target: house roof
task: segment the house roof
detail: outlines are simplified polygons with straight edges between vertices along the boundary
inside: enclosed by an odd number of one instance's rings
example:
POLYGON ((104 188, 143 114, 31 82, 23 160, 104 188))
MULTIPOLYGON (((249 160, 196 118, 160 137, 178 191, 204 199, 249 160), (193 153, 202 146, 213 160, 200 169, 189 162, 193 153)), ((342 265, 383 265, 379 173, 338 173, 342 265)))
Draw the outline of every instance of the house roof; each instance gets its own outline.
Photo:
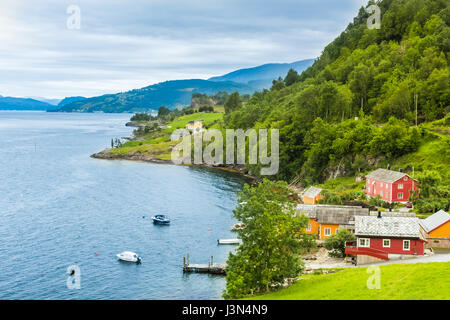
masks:
POLYGON ((319 195, 322 190, 321 188, 311 186, 304 194, 303 196, 305 197, 314 198, 319 195))
POLYGON ((428 217, 427 218, 420 221, 420 224, 425 231, 427 233, 437 228, 447 222, 450 221, 450 214, 442 210, 439 210, 439 211, 428 217))
POLYGON ((369 209, 358 206, 344 206, 322 205, 309 205, 301 204, 297 206, 297 212, 305 215, 310 218, 317 219, 318 223, 325 224, 330 224, 347 225, 354 224, 354 217, 357 215, 369 215, 369 209))
POLYGON ((421 236, 418 218, 410 217, 391 216, 378 218, 377 216, 355 216, 355 235, 360 236, 372 236, 397 237, 418 238, 422 238, 421 236))
POLYGON ((374 171, 367 175, 366 174, 366 178, 368 178, 385 182, 390 183, 392 183, 400 179, 405 176, 406 176, 410 177, 405 173, 402 172, 389 170, 380 168, 374 171))

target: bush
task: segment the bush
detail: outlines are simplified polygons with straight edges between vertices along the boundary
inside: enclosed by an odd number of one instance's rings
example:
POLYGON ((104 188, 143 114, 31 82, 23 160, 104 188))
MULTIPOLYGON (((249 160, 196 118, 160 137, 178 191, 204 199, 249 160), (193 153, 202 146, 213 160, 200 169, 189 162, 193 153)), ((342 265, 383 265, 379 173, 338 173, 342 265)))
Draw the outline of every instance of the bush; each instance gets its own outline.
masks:
POLYGON ((343 201, 340 195, 338 195, 338 194, 328 190, 323 190, 322 195, 323 193, 323 199, 320 199, 319 202, 321 204, 327 204, 342 205, 343 203, 343 201))
POLYGON ((352 241, 356 240, 356 238, 354 234, 347 229, 340 229, 337 234, 333 235, 325 240, 324 245, 325 248, 329 251, 329 255, 332 257, 336 257, 341 258, 345 256, 345 242, 348 241, 352 241))

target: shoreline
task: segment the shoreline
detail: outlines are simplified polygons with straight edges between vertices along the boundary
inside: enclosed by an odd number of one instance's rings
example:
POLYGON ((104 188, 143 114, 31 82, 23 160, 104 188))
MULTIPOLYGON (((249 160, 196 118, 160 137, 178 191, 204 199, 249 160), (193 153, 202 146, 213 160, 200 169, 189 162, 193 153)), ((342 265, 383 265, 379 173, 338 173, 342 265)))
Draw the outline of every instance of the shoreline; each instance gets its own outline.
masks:
MULTIPOLYGON (((161 159, 150 155, 149 154, 145 155, 141 154, 137 155, 122 155, 112 154, 107 151, 112 149, 106 149, 104 150, 93 154, 89 157, 96 159, 105 160, 118 160, 135 161, 151 163, 160 164, 173 165, 177 165, 172 162, 172 160, 161 159)), ((218 170, 240 175, 241 176, 254 182, 258 180, 258 178, 245 172, 248 170, 244 166, 228 165, 218 165, 218 166, 202 164, 182 164, 179 166, 197 167, 203 169, 207 169, 218 170)))

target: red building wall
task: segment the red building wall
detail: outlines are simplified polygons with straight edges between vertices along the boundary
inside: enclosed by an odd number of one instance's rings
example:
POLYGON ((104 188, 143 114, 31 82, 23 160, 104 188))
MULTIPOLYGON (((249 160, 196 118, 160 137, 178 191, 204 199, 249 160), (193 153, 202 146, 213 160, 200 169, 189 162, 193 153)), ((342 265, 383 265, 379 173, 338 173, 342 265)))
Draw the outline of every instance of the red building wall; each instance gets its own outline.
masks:
POLYGON ((418 182, 409 177, 406 175, 392 184, 368 178, 366 181, 366 188, 365 192, 368 196, 372 197, 376 197, 378 194, 384 201, 391 202, 407 202, 409 199, 410 191, 418 189, 418 182), (403 189, 399 189, 400 185, 403 185, 403 189), (400 193, 402 193, 402 197, 400 198, 400 193))
POLYGON ((376 197, 378 194, 385 201, 386 201, 390 202, 392 189, 392 185, 389 183, 387 183, 372 179, 367 179, 366 182, 366 194, 371 197, 376 197), (376 182, 373 184, 374 180, 376 182))
MULTIPOLYGON (((370 238, 370 249, 371 248, 384 251, 390 254, 411 254, 424 255, 424 241, 419 239, 399 238, 391 238, 387 237, 385 238, 370 238), (403 240, 410 240, 410 250, 403 250, 403 240), (383 247, 383 239, 391 239, 390 248, 383 247)), ((357 237, 360 238, 368 238, 370 237, 357 237)), ((359 245, 359 240, 358 243, 359 245)))
POLYGON ((417 190, 418 183, 411 178, 407 176, 406 176, 393 183, 392 188, 392 201, 395 202, 405 202, 409 200, 410 192, 410 191, 415 190, 417 190), (399 196, 400 193, 403 193, 403 197, 401 199, 399 196), (402 189, 399 188, 399 185, 403 185, 402 189))

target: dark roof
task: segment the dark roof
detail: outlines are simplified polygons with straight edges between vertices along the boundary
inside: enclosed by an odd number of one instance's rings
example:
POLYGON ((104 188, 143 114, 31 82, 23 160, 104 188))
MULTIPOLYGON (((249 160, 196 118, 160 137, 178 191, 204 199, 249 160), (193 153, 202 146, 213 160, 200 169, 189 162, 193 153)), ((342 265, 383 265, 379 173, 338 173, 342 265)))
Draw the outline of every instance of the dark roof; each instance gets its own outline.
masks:
POLYGON ((368 178, 376 180, 385 182, 392 183, 404 177, 404 176, 408 176, 409 177, 406 173, 395 171, 380 168, 374 171, 367 175, 366 174, 366 178, 368 178))
POLYGON ((303 204, 297 206, 297 213, 304 214, 310 218, 314 218, 317 219, 318 223, 325 224, 333 224, 346 225, 354 223, 354 217, 358 215, 369 215, 369 209, 356 206, 347 206, 325 205, 307 205, 303 204))

